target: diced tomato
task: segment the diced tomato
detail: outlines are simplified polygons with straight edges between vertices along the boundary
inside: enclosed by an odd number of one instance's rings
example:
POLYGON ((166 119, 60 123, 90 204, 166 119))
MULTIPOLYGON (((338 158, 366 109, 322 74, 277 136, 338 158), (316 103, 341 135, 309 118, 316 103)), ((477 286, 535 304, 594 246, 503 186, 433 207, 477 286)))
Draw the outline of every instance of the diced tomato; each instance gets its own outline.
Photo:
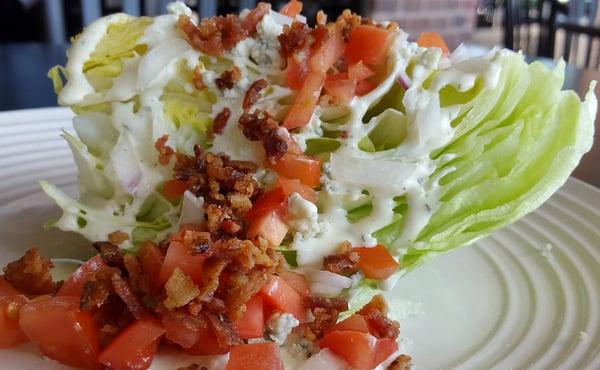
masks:
POLYGON ((348 73, 349 79, 356 81, 361 81, 366 79, 376 74, 372 70, 361 61, 357 62, 359 63, 351 64, 348 68, 348 73))
POLYGON ((282 278, 278 276, 274 276, 261 290, 261 294, 263 295, 265 302, 280 311, 291 314, 302 323, 306 321, 307 310, 304 302, 304 298, 282 278))
POLYGON ((315 191, 310 187, 302 183, 297 179, 290 179, 286 177, 279 175, 278 178, 278 185, 283 188, 284 192, 288 196, 294 193, 297 193, 305 199, 313 203, 317 204, 317 195, 315 191))
POLYGON ((337 355, 346 360, 352 369, 361 370, 369 370, 373 368, 373 363, 376 355, 377 343, 377 339, 371 335, 366 333, 355 331, 334 331, 326 335, 319 343, 321 348, 328 348, 337 355))
POLYGON ((358 264, 359 268, 367 278, 381 280, 385 279, 389 277, 398 270, 399 265, 396 261, 382 244, 379 244, 373 247, 358 247, 353 249, 360 257, 358 264))
POLYGON ((160 270, 159 277, 159 281, 162 287, 167 282, 175 268, 178 267, 192 279, 197 284, 200 282, 202 269, 202 265, 204 260, 204 256, 200 255, 193 256, 189 254, 189 248, 184 244, 178 241, 174 241, 170 243, 163 263, 160 270))
POLYGON ((368 64, 375 65, 385 62, 389 47, 393 39, 394 34, 388 30, 371 25, 361 25, 356 27, 351 31, 345 53, 347 60, 351 63, 357 63, 361 61, 368 64))
POLYGON ((293 272, 288 270, 284 270, 279 276, 298 293, 303 297, 307 297, 310 296, 310 286, 308 281, 305 275, 300 273, 293 272))
POLYGON ((183 348, 189 348, 198 342, 198 332, 205 329, 208 325, 208 322, 199 317, 194 316, 181 312, 165 311, 161 318, 161 321, 165 329, 165 337, 170 341, 181 346, 183 348))
POLYGON ((7 281, 4 277, 0 276, 0 297, 2 296, 19 295, 20 293, 13 287, 11 283, 7 281))
POLYGON ((343 104, 348 104, 352 99, 355 95, 357 83, 355 81, 347 79, 338 79, 334 80, 327 80, 324 86, 326 92, 330 95, 336 98, 338 103, 343 104))
POLYGON ((419 46, 429 48, 435 47, 440 48, 443 54, 448 54, 449 50, 445 42, 441 36, 436 32, 425 32, 420 34, 416 42, 419 46))
POLYGON ((327 333, 335 331, 355 331, 365 333, 370 333, 369 325, 366 320, 362 315, 358 314, 354 314, 342 321, 337 323, 326 331, 327 333))
POLYGON ((388 338, 378 339, 375 354, 372 366, 374 368, 384 361, 395 352, 398 350, 398 346, 397 342, 388 338))
POLYGON ((186 190, 188 185, 187 181, 181 180, 170 180, 165 182, 163 186, 163 195, 169 200, 175 200, 182 197, 186 190))
POLYGON ((303 6, 302 2, 296 0, 292 0, 287 3, 287 4, 283 6, 279 12, 280 13, 291 18, 295 18, 302 10, 303 6))
POLYGON ((293 56, 287 58, 287 67, 285 73, 285 77, 287 85, 293 90, 297 90, 301 88, 308 74, 308 66, 307 61, 299 61, 293 56))
POLYGON ((24 333, 38 348, 43 355, 69 366, 88 369, 95 369, 99 368, 98 360, 99 346, 97 330, 90 311, 80 311, 80 298, 72 296, 59 296, 51 297, 46 296, 32 300, 23 306, 20 312, 19 323, 24 333))
POLYGON ((267 342, 265 343, 259 343, 239 345, 231 349, 229 360, 226 366, 225 370, 283 370, 284 368, 282 360, 280 356, 278 344, 271 342, 267 342))
POLYGON ((374 84, 367 80, 361 80, 363 81, 358 81, 356 86, 356 90, 355 92, 357 96, 361 96, 365 95, 370 92, 376 87, 375 84, 374 84))
POLYGON ((85 282, 101 268, 106 267, 106 265, 103 261, 100 255, 96 255, 82 265, 74 272, 68 278, 57 293, 58 296, 71 296, 80 297, 82 293, 85 282))
POLYGON ((323 86, 325 81, 325 77, 324 73, 318 72, 309 72, 295 98, 290 110, 284 120, 283 127, 289 130, 296 128, 305 126, 310 120, 313 112, 316 106, 323 86))
POLYGON ((102 352, 98 358, 99 362, 111 369, 119 370, 136 369, 144 369, 148 368, 150 364, 159 340, 165 332, 163 325, 157 320, 150 317, 146 317, 132 323, 117 335, 102 352), (145 367, 136 367, 141 365, 145 367))
POLYGON ((263 300, 262 296, 257 294, 246 303, 246 310, 240 319, 234 322, 234 326, 237 333, 242 339, 259 338, 263 338, 264 328, 264 319, 263 300))
POLYGON ((151 286, 152 293, 158 293, 161 287, 159 279, 155 278, 160 275, 161 267, 165 258, 162 252, 157 245, 148 241, 143 243, 140 249, 139 254, 143 272, 147 276, 151 286))
POLYGON ((253 220, 251 222, 247 232, 247 237, 252 240, 257 240, 259 236, 267 241, 271 247, 276 247, 280 245, 288 231, 288 227, 286 222, 282 218, 277 211, 270 211, 253 220))
POLYGON ((271 166, 278 174, 293 179, 297 179, 304 184, 312 188, 318 187, 320 185, 321 165, 319 161, 310 157, 302 155, 295 155, 285 154, 281 159, 271 166))
POLYGON ((281 187, 277 187, 262 194, 254 204, 251 210, 246 215, 246 219, 251 221, 267 213, 274 211, 278 213, 284 220, 287 216, 288 198, 283 188, 281 187))
MULTIPOLYGON (((20 309, 24 305, 29 301, 24 295, 16 294, 4 295, 3 292, 8 292, 8 290, 1 287, 2 283, 0 283, 0 348, 8 348, 27 341, 27 337, 19 325, 20 309)), ((0 278, 0 282, 4 282, 4 279, 0 278)))
POLYGON ((330 81, 345 80, 349 79, 349 74, 346 72, 337 72, 335 73, 327 74, 326 79, 326 83, 330 81))
POLYGON ((318 49, 311 49, 311 56, 309 60, 309 71, 325 74, 334 63, 344 55, 345 44, 342 30, 337 26, 330 34, 327 40, 322 43, 318 49))
POLYGON ((216 335, 207 321, 207 325, 199 330, 197 333, 197 341, 192 347, 183 350, 190 355, 202 356, 200 355, 221 355, 229 352, 229 348, 222 348, 218 343, 216 335))

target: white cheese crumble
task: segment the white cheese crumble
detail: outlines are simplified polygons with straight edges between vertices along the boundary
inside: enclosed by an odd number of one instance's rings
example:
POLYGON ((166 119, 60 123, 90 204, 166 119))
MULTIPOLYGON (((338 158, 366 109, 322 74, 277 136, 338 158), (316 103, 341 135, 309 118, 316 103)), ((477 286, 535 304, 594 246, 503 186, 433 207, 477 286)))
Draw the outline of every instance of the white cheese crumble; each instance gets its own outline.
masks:
POLYGON ((285 343, 286 339, 291 332, 293 328, 299 325, 299 321, 290 314, 288 313, 281 313, 277 312, 270 316, 266 324, 269 338, 279 345, 283 345, 285 343))
POLYGON ((288 203, 288 223, 290 228, 300 234, 301 236, 306 238, 311 237, 317 234, 319 230, 318 215, 318 210, 316 205, 305 199, 297 193, 294 193, 289 196, 288 203))

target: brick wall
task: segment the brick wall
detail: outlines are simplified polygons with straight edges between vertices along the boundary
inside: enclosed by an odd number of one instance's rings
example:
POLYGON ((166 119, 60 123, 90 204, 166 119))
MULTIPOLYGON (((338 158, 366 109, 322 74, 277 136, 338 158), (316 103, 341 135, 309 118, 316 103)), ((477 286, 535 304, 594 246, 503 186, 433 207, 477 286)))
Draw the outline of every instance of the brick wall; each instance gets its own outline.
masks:
POLYGON ((477 0, 372 0, 372 12, 371 17, 378 21, 389 20, 396 21, 402 29, 409 33, 411 41, 416 39, 421 31, 436 31, 442 35, 451 49, 455 48, 458 44, 469 40, 475 27, 477 0))

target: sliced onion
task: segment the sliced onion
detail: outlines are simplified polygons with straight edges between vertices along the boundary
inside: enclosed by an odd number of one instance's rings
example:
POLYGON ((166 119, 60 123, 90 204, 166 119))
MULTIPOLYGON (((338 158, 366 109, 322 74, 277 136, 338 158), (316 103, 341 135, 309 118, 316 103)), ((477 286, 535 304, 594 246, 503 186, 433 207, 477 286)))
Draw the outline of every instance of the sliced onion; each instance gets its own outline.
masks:
POLYGON ((410 88, 411 80, 404 72, 400 72, 396 80, 399 84, 405 91, 409 89, 410 88))
POLYGON ((116 176, 122 188, 132 195, 135 195, 142 181, 143 174, 137 158, 135 154, 134 148, 128 135, 122 134, 117 143, 111 152, 111 161, 116 174, 116 176))
POLYGON ((202 223, 204 220, 204 211, 203 207, 204 201, 203 197, 196 197, 193 193, 186 189, 183 198, 182 208, 180 220, 180 225, 188 224, 193 223, 202 223))
POLYGON ((337 356, 330 350, 326 348, 320 351, 316 354, 310 357, 303 365, 298 368, 298 370, 344 370, 348 369, 348 364, 344 360, 337 356))
POLYGON ((327 295, 325 296, 338 295, 344 289, 351 287, 353 279, 327 271, 320 270, 310 274, 310 279, 311 281, 310 288, 312 292, 318 295, 327 295))

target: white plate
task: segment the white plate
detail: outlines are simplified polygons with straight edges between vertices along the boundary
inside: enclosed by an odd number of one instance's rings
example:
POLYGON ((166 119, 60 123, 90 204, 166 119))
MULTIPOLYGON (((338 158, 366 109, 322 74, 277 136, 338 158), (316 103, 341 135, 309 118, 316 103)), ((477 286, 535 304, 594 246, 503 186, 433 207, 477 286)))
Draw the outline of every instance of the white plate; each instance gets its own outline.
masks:
MULTIPOLYGON (((404 277, 389 295, 400 309, 394 314, 401 319, 402 338, 418 369, 526 369, 600 369, 600 191, 572 178, 564 187, 536 212, 470 247, 442 256, 404 277)), ((41 228, 45 221, 58 215, 58 211, 40 191, 37 180, 46 179, 75 194, 76 171, 68 149, 59 136, 59 129, 71 130, 70 112, 57 108, 0 113, 0 265, 18 257, 28 246, 37 245, 46 254, 52 257, 86 258, 91 252, 89 246, 78 236, 54 230, 45 232, 41 228)), ((41 358, 29 345, 0 352, 0 369, 52 369, 63 368, 55 363, 41 358)), ((166 368, 177 368, 174 363, 166 368)))

